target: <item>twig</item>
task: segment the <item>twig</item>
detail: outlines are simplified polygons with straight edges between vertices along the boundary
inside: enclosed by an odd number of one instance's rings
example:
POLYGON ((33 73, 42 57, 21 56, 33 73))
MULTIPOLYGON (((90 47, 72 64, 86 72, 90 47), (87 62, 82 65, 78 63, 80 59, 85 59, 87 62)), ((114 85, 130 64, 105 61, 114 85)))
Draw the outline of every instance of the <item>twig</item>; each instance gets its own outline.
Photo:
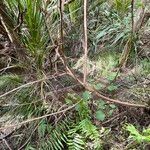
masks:
POLYGON ((28 143, 31 138, 33 134, 37 129, 40 123, 38 123, 38 124, 33 130, 29 137, 22 146, 17 149, 20 150, 23 148, 24 148, 24 146, 28 143))
POLYGON ((84 50, 84 61, 83 70, 84 74, 83 81, 85 85, 87 81, 87 56, 88 52, 87 45, 87 0, 84 0, 84 44, 83 42, 84 46, 83 44, 84 50))
POLYGON ((35 101, 27 103, 19 104, 21 103, 13 104, 6 104, 0 105, 0 107, 9 107, 20 106, 18 107, 23 106, 34 104, 35 104, 41 101, 42 100, 38 100, 36 101, 35 101))
POLYGON ((4 72, 8 69, 14 68, 18 66, 16 65, 12 66, 8 66, 4 68, 0 69, 0 73, 2 74, 4 72))
POLYGON ((3 127, 0 128, 0 131, 5 129, 12 128, 18 126, 20 126, 26 124, 30 122, 36 121, 47 117, 55 115, 66 112, 67 111, 73 108, 78 104, 82 101, 81 100, 79 101, 73 105, 63 110, 58 111, 53 113, 47 114, 39 117, 33 118, 20 122, 20 123, 7 126, 3 127))
POLYGON ((9 150, 12 150, 5 138, 4 137, 3 141, 9 150))
MULTIPOLYGON (((8 95, 9 94, 23 88, 27 87, 36 83, 37 83, 47 80, 55 78, 51 76, 49 77, 44 78, 31 82, 30 82, 26 84, 22 85, 7 92, 1 95, 0 94, 0 98, 1 98, 8 95)), ((66 74, 67 73, 61 73, 63 74, 59 74, 58 76, 62 76, 66 74)))
POLYGON ((3 26, 4 27, 7 34, 11 43, 13 43, 14 42, 12 37, 5 23, 1 14, 0 15, 0 19, 3 26))
POLYGON ((64 41, 63 28, 63 15, 64 7, 64 3, 65 1, 64 0, 60 0, 60 42, 61 44, 59 48, 59 50, 62 54, 64 51, 64 41))
POLYGON ((110 122, 116 118, 126 113, 126 111, 125 111, 121 113, 120 113, 106 121, 101 124, 104 125, 110 122))

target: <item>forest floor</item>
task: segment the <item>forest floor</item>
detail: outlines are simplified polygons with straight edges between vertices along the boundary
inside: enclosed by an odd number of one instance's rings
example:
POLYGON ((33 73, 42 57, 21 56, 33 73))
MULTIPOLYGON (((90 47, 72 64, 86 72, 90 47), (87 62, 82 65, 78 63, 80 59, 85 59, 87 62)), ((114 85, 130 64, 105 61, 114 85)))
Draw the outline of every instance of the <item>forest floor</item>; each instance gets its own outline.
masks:
MULTIPOLYGON (((150 99, 150 69, 148 49, 150 49, 150 37, 146 33, 144 37, 142 34, 143 45, 141 49, 142 54, 139 55, 142 56, 142 57, 138 63, 137 66, 133 65, 131 66, 127 65, 127 67, 123 69, 109 90, 102 90, 103 93, 108 96, 117 99, 121 99, 121 100, 140 104, 145 103, 149 103, 150 99), (141 75, 141 71, 143 73, 145 70, 145 73, 141 75)), ((142 108, 133 108, 122 106, 117 106, 117 108, 113 111, 111 115, 107 115, 107 116, 103 122, 101 122, 97 120, 93 116, 93 121, 99 128, 103 127, 109 130, 109 132, 102 137, 102 138, 104 145, 104 149, 108 150, 110 149, 114 150, 121 149, 119 150, 128 149, 141 149, 146 150, 150 149, 150 145, 134 145, 134 143, 130 141, 126 140, 128 136, 128 135, 123 129, 123 125, 127 123, 130 124, 136 125, 141 132, 143 128, 146 128, 150 126, 150 114, 149 110, 145 110, 142 108)), ((2 50, 7 50, 8 45, 7 44, 7 40, 1 38, 0 45, 0 56, 3 56, 3 61, 5 58, 5 62, 2 62, 0 68, 2 71, 3 66, 6 62, 6 60, 9 61, 6 51, 5 52, 2 50), (4 54, 6 54, 5 56, 4 58, 4 54)), ((6 137, 7 141, 11 143, 10 145, 12 145, 12 140, 11 142, 12 137, 17 133, 13 132, 14 133, 10 134, 6 137)), ((92 112, 95 113, 95 111, 94 106, 93 108, 91 108, 92 112)), ((96 97, 93 101, 93 104, 97 102, 96 97)), ((77 85, 76 91, 81 91, 77 85)), ((1 74, 5 72, 5 70, 4 69, 1 73, 1 74)), ((4 141, 0 141, 1 145, 4 141)), ((107 72, 108 75, 111 72, 107 72)), ((107 109, 104 111, 108 111, 107 109)), ((11 70, 8 71, 11 72, 11 70)), ((112 63, 111 61, 110 64, 112 63)))

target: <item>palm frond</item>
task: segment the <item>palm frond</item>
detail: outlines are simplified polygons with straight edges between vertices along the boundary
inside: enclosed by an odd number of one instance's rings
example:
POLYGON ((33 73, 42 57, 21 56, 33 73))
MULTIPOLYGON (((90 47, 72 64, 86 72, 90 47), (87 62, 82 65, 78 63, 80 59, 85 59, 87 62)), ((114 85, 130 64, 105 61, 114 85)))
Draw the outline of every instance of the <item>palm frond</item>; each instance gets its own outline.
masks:
POLYGON ((22 80, 21 76, 14 74, 8 74, 4 75, 1 75, 0 78, 0 90, 6 90, 7 88, 7 90, 11 88, 21 84, 23 82, 23 78, 22 80))

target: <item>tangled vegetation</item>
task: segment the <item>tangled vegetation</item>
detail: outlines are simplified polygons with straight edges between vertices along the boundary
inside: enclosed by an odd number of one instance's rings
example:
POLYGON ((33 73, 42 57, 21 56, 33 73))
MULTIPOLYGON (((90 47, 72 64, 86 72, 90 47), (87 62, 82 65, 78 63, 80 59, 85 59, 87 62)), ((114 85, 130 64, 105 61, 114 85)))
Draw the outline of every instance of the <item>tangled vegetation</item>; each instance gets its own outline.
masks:
POLYGON ((150 146, 150 63, 149 59, 150 53, 150 0, 47 0, 1 0, 0 3, 0 149, 5 150, 106 150, 115 150, 119 149, 124 150, 131 149, 148 150, 150 146))

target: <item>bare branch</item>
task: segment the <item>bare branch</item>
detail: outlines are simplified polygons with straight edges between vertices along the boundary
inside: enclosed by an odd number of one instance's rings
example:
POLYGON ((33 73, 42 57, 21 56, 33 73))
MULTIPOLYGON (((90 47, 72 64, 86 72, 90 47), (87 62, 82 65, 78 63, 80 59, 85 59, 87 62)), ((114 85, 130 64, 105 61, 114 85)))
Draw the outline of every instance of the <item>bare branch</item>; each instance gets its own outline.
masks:
POLYGON ((75 106, 81 102, 82 101, 78 101, 78 102, 71 106, 63 110, 58 111, 53 113, 47 114, 39 117, 33 118, 20 122, 20 123, 7 126, 3 127, 0 128, 0 131, 5 129, 12 128, 17 127, 15 126, 20 126, 26 124, 30 122, 36 121, 47 117, 55 115, 66 112, 67 111, 74 108, 75 106))
POLYGON ((87 81, 87 56, 88 52, 87 43, 87 0, 84 0, 84 41, 83 45, 84 49, 84 63, 83 68, 84 76, 83 81, 85 85, 87 81))
MULTIPOLYGON (((9 94, 14 92, 18 90, 32 85, 46 80, 52 79, 55 77, 51 76, 49 77, 43 78, 32 82, 28 82, 28 83, 15 88, 1 95, 0 94, 0 98, 1 98, 8 95, 9 94)), ((59 74, 58 76, 62 76, 66 74, 67 73, 61 73, 63 74, 59 74)))
POLYGON ((7 34, 11 43, 13 43, 14 42, 12 37, 5 23, 1 14, 0 15, 0 20, 3 26, 4 27, 7 34))

